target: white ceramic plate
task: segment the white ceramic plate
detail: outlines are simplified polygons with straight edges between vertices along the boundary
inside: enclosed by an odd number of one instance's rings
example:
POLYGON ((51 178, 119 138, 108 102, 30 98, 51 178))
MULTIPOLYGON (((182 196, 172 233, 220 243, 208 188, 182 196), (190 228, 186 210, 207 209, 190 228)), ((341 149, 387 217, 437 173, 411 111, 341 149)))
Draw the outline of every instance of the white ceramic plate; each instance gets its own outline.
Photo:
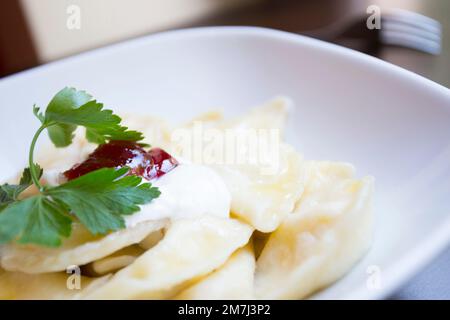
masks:
POLYGON ((231 114, 236 114, 279 94, 291 96, 296 104, 290 120, 288 140, 303 152, 307 158, 350 161, 355 164, 361 175, 370 174, 376 176, 376 234, 372 250, 352 271, 337 283, 317 294, 316 298, 380 298, 387 295, 426 263, 444 247, 450 238, 450 96, 449 90, 423 78, 377 59, 346 49, 308 38, 268 29, 240 27, 186 29, 137 39, 79 55, 18 74, 0 81, 0 181, 23 169, 31 136, 38 125, 31 112, 33 103, 44 106, 55 92, 67 85, 86 90, 118 112, 122 110, 162 115, 174 121, 182 120, 215 107, 223 107, 231 114))

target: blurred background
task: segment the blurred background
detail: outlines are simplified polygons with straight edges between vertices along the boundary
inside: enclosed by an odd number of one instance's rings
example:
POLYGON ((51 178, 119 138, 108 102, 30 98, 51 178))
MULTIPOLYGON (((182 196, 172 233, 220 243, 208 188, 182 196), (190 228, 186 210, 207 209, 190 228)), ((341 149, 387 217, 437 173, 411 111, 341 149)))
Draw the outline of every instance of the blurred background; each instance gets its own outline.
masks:
MULTIPOLYGON (((311 36, 364 52, 412 71, 450 88, 450 0, 125 0, 1 0, 0 5, 0 77, 82 52, 143 35, 174 29, 203 26, 222 25, 244 25, 268 27, 311 36), (381 10, 381 16, 390 17, 389 21, 382 21, 392 26, 390 35, 383 31, 368 33, 366 25, 368 9, 372 4, 381 10), (396 8, 423 15, 431 19, 409 14, 387 14, 396 8)), ((450 299, 450 247, 430 266, 390 298, 394 299, 450 299)))
POLYGON ((450 0, 444 0, 125 0, 2 0, 0 6, 0 77, 70 55, 134 37, 166 30, 189 27, 215 25, 248 25, 269 27, 294 32, 303 33, 367 52, 371 54, 420 74, 448 87, 450 86, 450 0), (356 21, 367 18, 367 9, 369 5, 378 5, 383 12, 393 8, 400 8, 423 14, 439 22, 442 27, 442 49, 439 55, 431 55, 418 51, 392 46, 382 46, 368 50, 366 45, 362 50, 360 42, 333 39, 334 34, 343 31, 344 27, 356 21))

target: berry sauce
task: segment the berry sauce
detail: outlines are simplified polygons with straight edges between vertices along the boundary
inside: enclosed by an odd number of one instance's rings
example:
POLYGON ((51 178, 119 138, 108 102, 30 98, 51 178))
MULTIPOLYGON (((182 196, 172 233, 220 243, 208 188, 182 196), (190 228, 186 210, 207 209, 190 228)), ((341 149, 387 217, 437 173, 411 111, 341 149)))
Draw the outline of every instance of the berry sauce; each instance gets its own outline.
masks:
POLYGON ((178 165, 178 161, 165 151, 159 148, 155 148, 145 151, 143 147, 136 143, 131 141, 122 141, 116 140, 100 145, 88 157, 84 162, 77 164, 63 173, 68 180, 72 180, 90 172, 103 168, 119 168, 126 166, 130 168, 129 174, 139 176, 148 180, 152 180, 160 177, 174 168, 178 165))

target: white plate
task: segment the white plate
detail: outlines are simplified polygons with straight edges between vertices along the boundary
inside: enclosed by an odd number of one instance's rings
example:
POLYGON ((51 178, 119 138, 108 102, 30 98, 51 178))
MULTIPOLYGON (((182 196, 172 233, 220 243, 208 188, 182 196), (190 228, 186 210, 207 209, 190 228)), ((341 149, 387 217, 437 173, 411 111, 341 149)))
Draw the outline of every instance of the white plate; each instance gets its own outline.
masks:
POLYGON ((181 120, 218 106, 223 106, 232 115, 280 94, 292 97, 296 106, 290 118, 289 141, 301 150, 307 158, 350 161, 355 164, 360 174, 373 174, 376 178, 376 195, 375 204, 377 219, 375 240, 372 250, 348 275, 334 285, 317 294, 316 298, 379 298, 387 295, 432 258, 445 246, 450 237, 450 97, 449 90, 423 78, 377 59, 346 49, 308 38, 268 29, 241 27, 225 27, 184 30, 159 34, 137 39, 79 55, 0 80, 0 151, 0 180, 7 178, 24 166, 31 135, 39 124, 30 113, 34 102, 44 107, 54 93, 66 85, 86 90, 115 110, 124 110, 161 115, 175 121, 181 120), (381 279, 381 287, 366 284, 376 283, 381 279))

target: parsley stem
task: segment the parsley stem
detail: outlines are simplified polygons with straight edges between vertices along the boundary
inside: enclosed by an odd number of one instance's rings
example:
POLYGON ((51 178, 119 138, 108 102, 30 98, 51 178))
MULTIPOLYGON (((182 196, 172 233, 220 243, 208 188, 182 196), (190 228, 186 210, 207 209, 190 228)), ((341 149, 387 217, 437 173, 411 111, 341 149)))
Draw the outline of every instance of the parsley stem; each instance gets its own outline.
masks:
POLYGON ((47 125, 41 125, 39 129, 36 132, 32 140, 29 152, 29 166, 32 180, 35 185, 39 190, 39 191, 43 191, 43 186, 40 184, 38 174, 37 174, 35 165, 34 160, 34 151, 36 143, 39 137, 43 130, 47 128, 47 125))

